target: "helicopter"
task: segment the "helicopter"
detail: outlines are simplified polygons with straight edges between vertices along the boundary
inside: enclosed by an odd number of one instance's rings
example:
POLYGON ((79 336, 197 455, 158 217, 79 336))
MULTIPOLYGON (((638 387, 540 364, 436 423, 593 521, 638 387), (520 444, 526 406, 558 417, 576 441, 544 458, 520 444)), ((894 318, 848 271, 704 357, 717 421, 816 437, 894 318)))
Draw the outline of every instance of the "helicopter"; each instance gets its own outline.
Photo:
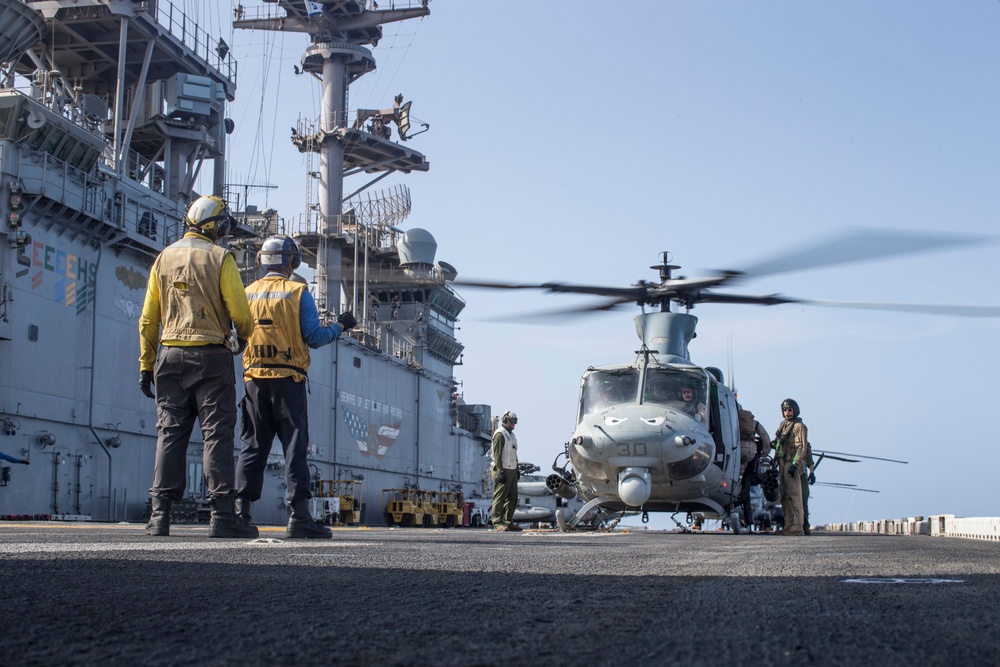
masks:
POLYGON ((768 459, 768 469, 755 469, 751 475, 741 466, 737 395, 718 367, 696 365, 689 353, 689 344, 695 336, 698 318, 689 312, 701 303, 767 305, 795 304, 981 317, 1000 317, 999 307, 813 301, 775 294, 753 295, 717 291, 751 278, 985 241, 985 236, 863 229, 738 270, 716 271, 703 278, 673 277, 678 268, 669 252, 659 253, 660 262, 650 267, 658 272, 658 282, 641 280, 627 287, 582 285, 554 282, 530 284, 458 279, 454 284, 473 288, 533 290, 604 297, 597 304, 525 317, 594 313, 633 303, 643 311, 633 319, 641 345, 629 362, 588 367, 581 377, 575 430, 555 459, 545 484, 555 496, 585 501, 577 511, 558 510, 556 517, 561 530, 613 527, 624 513, 640 513, 646 523, 650 512, 687 513, 689 525, 694 515, 720 520, 738 534, 752 525, 761 501, 748 487, 765 485, 771 496, 776 489, 776 463, 768 459), (672 311, 674 303, 686 312, 672 311))

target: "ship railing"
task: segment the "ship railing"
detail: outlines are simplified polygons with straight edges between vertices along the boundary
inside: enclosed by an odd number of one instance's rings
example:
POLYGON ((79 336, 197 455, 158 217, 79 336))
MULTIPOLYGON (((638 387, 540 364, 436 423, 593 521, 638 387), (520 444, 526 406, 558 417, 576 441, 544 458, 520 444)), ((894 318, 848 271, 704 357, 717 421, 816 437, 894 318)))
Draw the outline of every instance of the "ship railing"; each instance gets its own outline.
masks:
MULTIPOLYGON (((15 93, 31 99, 80 128, 105 144, 108 140, 102 129, 103 124, 109 119, 95 117, 86 113, 81 105, 59 91, 61 83, 46 72, 40 72, 32 81, 27 90, 14 89, 15 93)), ((127 175, 155 192, 162 194, 164 189, 163 168, 160 164, 143 157, 138 151, 130 149, 126 157, 125 168, 127 175)), ((113 148, 108 144, 98 159, 100 163, 115 173, 116 167, 113 148)))
POLYGON ((197 23, 187 15, 170 0, 158 0, 149 4, 157 23, 164 27, 185 46, 207 62, 233 82, 237 81, 238 63, 229 52, 229 47, 221 37, 214 38, 206 31, 198 27, 197 23))
MULTIPOLYGON (((234 13, 236 20, 248 20, 281 19, 287 18, 288 14, 281 7, 267 6, 257 6, 248 8, 239 3, 234 13)), ((363 6, 366 10, 373 11, 377 9, 388 9, 392 10, 407 9, 413 9, 425 6, 429 0, 380 0, 362 0, 359 4, 363 6)))
POLYGON ((341 228, 343 235, 348 235, 354 238, 356 242, 371 248, 386 250, 395 247, 403 231, 393 227, 380 225, 370 225, 342 220, 341 228))
POLYGON ((4 85, 0 87, 13 90, 17 93, 31 99, 47 109, 71 122, 103 142, 108 141, 102 130, 102 120, 86 114, 81 104, 64 92, 64 84, 61 79, 53 76, 51 72, 37 71, 35 75, 27 79, 22 78, 16 80, 16 85, 10 86, 4 85))
POLYGON ((358 328, 350 332, 350 336, 371 350, 384 354, 408 363, 413 361, 413 344, 402 337, 395 334, 385 324, 376 320, 372 320, 361 324, 358 328))
POLYGON ((69 209, 83 213, 92 219, 101 220, 118 229, 135 233, 166 246, 181 237, 183 231, 182 221, 177 211, 164 200, 158 207, 156 198, 142 195, 142 190, 136 186, 130 194, 120 190, 112 198, 103 186, 95 182, 90 174, 70 165, 59 158, 46 154, 46 159, 39 161, 39 169, 18 169, 18 177, 26 192, 46 196, 48 192, 58 192, 59 204, 69 209), (75 183, 78 187, 71 187, 69 183, 75 183))

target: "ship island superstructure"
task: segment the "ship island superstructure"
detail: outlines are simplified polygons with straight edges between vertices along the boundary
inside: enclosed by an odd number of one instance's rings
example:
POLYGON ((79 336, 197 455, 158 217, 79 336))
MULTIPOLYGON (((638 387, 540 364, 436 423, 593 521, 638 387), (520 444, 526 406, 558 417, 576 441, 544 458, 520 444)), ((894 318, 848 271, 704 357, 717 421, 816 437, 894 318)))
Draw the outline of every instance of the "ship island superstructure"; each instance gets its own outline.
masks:
MULTIPOLYGON (((224 39, 207 33, 170 1, 12 0, 0 8, 0 399, 0 452, 32 461, 28 467, 2 462, 0 516, 139 521, 147 505, 156 439, 156 405, 137 390, 138 324, 152 261, 164 247, 181 237, 187 204, 202 193, 238 198, 226 182, 227 141, 235 126, 225 113, 236 94, 238 65, 224 39), (212 193, 194 190, 210 174, 212 193)), ((323 87, 318 121, 299 120, 290 146, 320 163, 305 175, 313 205, 295 225, 243 202, 236 233, 229 240, 247 284, 257 277, 255 256, 261 242, 272 233, 291 233, 301 245, 321 317, 330 322, 343 310, 354 310, 360 325, 331 345, 313 351, 309 377, 310 464, 318 496, 349 488, 353 523, 382 524, 384 489, 407 489, 488 506, 489 405, 465 403, 454 375, 463 349, 454 332, 465 302, 449 285, 457 270, 435 258, 436 242, 426 229, 399 227, 409 212, 409 191, 404 185, 373 193, 368 189, 388 173, 428 170, 426 157, 390 137, 393 125, 401 142, 410 138, 409 104, 398 98, 391 109, 347 111, 347 87, 376 66, 370 47, 382 37, 382 24, 430 14, 425 2, 395 2, 391 9, 377 10, 374 2, 344 0, 324 3, 269 2, 261 8, 238 7, 234 27, 304 32, 311 38, 300 63, 323 87), (345 196, 345 174, 372 179, 345 196)), ((255 504, 255 520, 266 524, 286 521, 281 444, 275 441, 261 500, 255 504)), ((196 429, 188 454, 188 507, 194 519, 204 507, 200 436, 196 429)))

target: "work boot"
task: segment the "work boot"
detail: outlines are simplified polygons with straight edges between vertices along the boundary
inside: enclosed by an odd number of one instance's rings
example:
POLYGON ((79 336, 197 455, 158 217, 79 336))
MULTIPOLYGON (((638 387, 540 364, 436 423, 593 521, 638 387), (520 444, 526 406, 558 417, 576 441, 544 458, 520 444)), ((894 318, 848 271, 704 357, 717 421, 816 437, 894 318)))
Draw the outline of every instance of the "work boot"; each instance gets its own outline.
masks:
POLYGON ((314 521, 310 513, 308 499, 293 500, 291 514, 286 531, 286 539, 299 538, 332 539, 332 530, 314 521))
POLYGON ((252 502, 250 499, 243 497, 236 497, 234 505, 234 510, 237 516, 248 526, 253 526, 252 521, 252 502))
POLYGON ((171 520, 172 500, 165 498, 154 496, 151 499, 151 512, 149 520, 145 528, 147 535, 154 536, 169 536, 169 532, 171 520))
POLYGON ((211 498, 210 503, 212 508, 209 529, 209 538, 257 538, 259 533, 258 529, 242 519, 235 513, 233 496, 211 498))
POLYGON ((512 523, 507 525, 506 530, 512 532, 520 532, 523 530, 518 524, 512 523))

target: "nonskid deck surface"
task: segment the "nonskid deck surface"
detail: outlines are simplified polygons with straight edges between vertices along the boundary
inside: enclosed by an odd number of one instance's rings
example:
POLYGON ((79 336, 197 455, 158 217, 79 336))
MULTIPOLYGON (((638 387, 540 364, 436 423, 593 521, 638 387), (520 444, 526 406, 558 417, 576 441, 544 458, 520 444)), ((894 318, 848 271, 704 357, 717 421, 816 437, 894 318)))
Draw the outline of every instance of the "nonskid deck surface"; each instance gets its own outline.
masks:
POLYGON ((816 532, 810 539, 712 533, 690 535, 656 531, 564 533, 526 530, 522 534, 468 529, 337 528, 332 540, 285 540, 279 527, 266 527, 259 541, 209 539, 204 525, 178 525, 170 538, 145 537, 141 524, 89 524, 0 522, 0 580, 4 581, 6 651, 15 664, 96 663, 141 664, 259 664, 278 660, 300 664, 580 664, 718 664, 719 659, 737 662, 859 664, 908 662, 986 664, 999 648, 1000 563, 994 542, 816 532), (727 629, 706 640, 708 626, 727 629))

